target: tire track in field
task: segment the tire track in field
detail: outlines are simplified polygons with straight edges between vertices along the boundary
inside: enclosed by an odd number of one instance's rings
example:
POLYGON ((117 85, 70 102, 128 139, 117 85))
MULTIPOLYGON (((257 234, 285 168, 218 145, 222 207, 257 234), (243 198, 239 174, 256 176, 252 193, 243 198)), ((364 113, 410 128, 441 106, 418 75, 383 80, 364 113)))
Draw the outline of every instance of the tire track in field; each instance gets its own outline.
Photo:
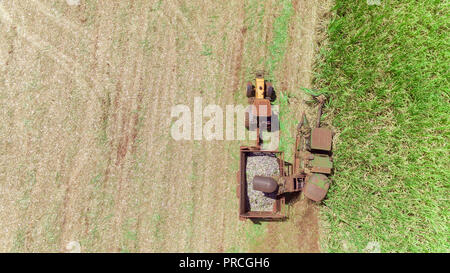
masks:
MULTIPOLYGON (((173 32, 171 35, 163 34, 166 29, 157 29, 162 33, 159 35, 154 34, 158 38, 164 38, 163 44, 157 39, 154 44, 158 46, 158 50, 155 50, 155 55, 150 58, 155 62, 154 70, 150 70, 149 74, 154 75, 158 75, 158 79, 152 78, 150 86, 149 101, 152 106, 148 115, 145 127, 150 134, 146 147, 149 152, 148 156, 150 168, 145 172, 153 176, 149 187, 143 186, 141 196, 142 200, 151 200, 142 202, 150 207, 144 208, 138 219, 139 228, 137 231, 139 240, 139 251, 161 251, 164 245, 164 241, 160 240, 160 230, 164 228, 159 222, 161 217, 166 217, 164 210, 164 199, 167 195, 165 185, 170 182, 165 173, 170 167, 170 161, 160 158, 169 147, 170 141, 168 137, 162 138, 161 132, 161 128, 164 128, 168 117, 162 114, 168 107, 167 103, 172 103, 174 96, 175 88, 168 88, 169 76, 170 67, 165 49, 169 49, 171 45, 171 37, 173 37, 173 32), (146 193, 150 196, 146 198, 146 193), (152 223, 154 218, 156 223, 152 223), (162 72, 160 68, 164 69, 162 72)), ((165 19, 161 18, 162 22, 166 22, 165 19)))
MULTIPOLYGON (((149 58, 152 62, 149 69, 148 75, 150 75, 150 79, 148 88, 149 90, 148 96, 146 97, 150 107, 147 111, 146 119, 143 126, 145 132, 149 134, 146 144, 143 148, 149 152, 147 157, 149 161, 148 165, 160 170, 164 170, 163 163, 165 162, 157 156, 158 148, 163 144, 157 141, 160 140, 158 130, 163 115, 159 115, 163 106, 160 99, 165 98, 165 89, 161 92, 161 86, 164 86, 166 73, 161 73, 157 73, 160 67, 166 67, 165 59, 162 56, 161 51, 155 49, 149 58)), ((158 183, 156 184, 157 179, 162 180, 161 172, 152 173, 152 169, 145 168, 145 175, 154 178, 149 182, 153 184, 149 189, 143 185, 140 191, 140 200, 144 200, 142 212, 138 214, 137 224, 137 236, 139 240, 139 251, 156 251, 159 247, 160 242, 154 238, 155 230, 159 230, 159 223, 149 224, 149 219, 152 220, 152 214, 156 215, 160 210, 163 191, 158 183)), ((154 45, 162 45, 157 49, 160 49, 168 46, 168 35, 160 35, 163 30, 157 29, 161 32, 154 33, 155 41, 154 45)), ((164 22, 160 16, 160 22, 164 22)))
MULTIPOLYGON (((110 177, 116 177, 118 168, 120 161, 120 151, 115 147, 119 147, 124 136, 120 134, 120 125, 122 125, 122 131, 126 124, 126 110, 123 112, 124 107, 121 102, 124 86, 123 79, 124 71, 127 67, 125 61, 126 60, 125 55, 127 47, 124 44, 122 48, 116 56, 122 57, 120 64, 118 68, 120 72, 116 73, 117 68, 113 65, 111 68, 110 76, 117 79, 114 85, 114 91, 112 103, 106 107, 107 112, 102 113, 103 118, 106 118, 107 126, 105 129, 108 140, 108 146, 109 153, 103 181, 103 190, 106 194, 110 191, 114 191, 114 209, 117 209, 117 192, 120 196, 121 184, 114 185, 115 181, 110 181, 110 177), (117 186, 120 189, 117 191, 117 186), (120 117, 122 118, 120 122, 120 117)), ((101 24, 104 19, 106 24, 107 16, 113 16, 119 7, 116 3, 108 9, 103 9, 106 7, 99 7, 99 13, 106 15, 99 20, 100 24, 96 29, 103 29, 101 24)), ((111 228, 115 236, 106 236, 108 239, 108 251, 113 251, 114 247, 117 243, 116 239, 117 237, 114 223, 117 219, 115 217, 111 228)), ((111 27, 108 32, 103 32, 102 36, 108 36, 120 30, 120 26, 115 22, 109 23, 111 27)), ((114 59, 111 58, 110 62, 114 63, 114 59)), ((107 210, 111 208, 103 208, 107 210)))
MULTIPOLYGON (((174 182, 169 184, 166 199, 166 212, 164 230, 163 235, 166 239, 162 246, 165 251, 173 251, 177 252, 184 251, 190 247, 190 238, 196 230, 190 229, 190 224, 196 212, 195 198, 197 195, 195 190, 199 188, 195 185, 196 181, 195 167, 193 161, 197 160, 194 147, 191 142, 176 142, 172 140, 169 144, 173 148, 168 151, 174 153, 173 158, 171 157, 168 169, 173 173, 167 176, 168 180, 174 182), (188 155, 183 157, 182 153, 188 155)), ((203 59, 195 57, 201 49, 201 42, 199 33, 194 30, 192 30, 198 39, 185 41, 187 54, 182 53, 183 48, 172 51, 176 63, 184 63, 189 70, 184 72, 188 75, 183 77, 184 71, 182 65, 178 65, 181 78, 174 74, 174 82, 179 82, 174 86, 186 91, 179 94, 179 98, 183 98, 183 104, 192 105, 193 97, 199 95, 199 89, 204 78, 202 72, 209 69, 210 63, 202 63, 203 59)), ((182 28, 188 24, 187 20, 182 20, 183 23, 182 28)), ((174 43, 172 48, 176 49, 176 43, 174 43)), ((178 33, 178 25, 174 30, 178 33)), ((169 10, 174 8, 169 6, 169 10)), ((179 16, 187 16, 188 14, 179 16)))
MULTIPOLYGON (((223 68, 220 74, 223 75, 234 75, 233 81, 231 82, 226 79, 226 77, 222 77, 221 85, 225 91, 221 97, 222 99, 219 105, 225 105, 234 104, 233 99, 234 98, 233 94, 242 90, 241 84, 243 79, 242 67, 242 63, 244 55, 245 36, 247 31, 247 27, 244 22, 245 16, 245 6, 243 1, 241 1, 239 6, 240 14, 236 20, 238 22, 233 22, 233 18, 228 17, 224 19, 227 22, 232 22, 236 24, 236 29, 233 33, 234 35, 230 41, 231 44, 236 44, 237 48, 228 59, 223 68), (227 92, 228 88, 232 92, 227 92)), ((225 167, 222 175, 223 175, 224 182, 219 182, 213 198, 217 202, 214 202, 214 211, 218 214, 216 219, 220 219, 219 225, 222 232, 220 232, 217 247, 213 250, 222 253, 228 249, 228 241, 232 241, 234 238, 227 238, 227 236, 232 237, 227 232, 227 228, 232 224, 228 222, 235 220, 236 213, 234 211, 230 213, 226 208, 229 201, 228 198, 233 198, 228 190, 229 190, 228 183, 233 183, 234 181, 230 179, 229 171, 230 165, 230 158, 229 151, 224 147, 228 147, 227 143, 223 143, 221 148, 225 158, 223 165, 225 167)), ((226 51, 222 52, 222 54, 227 55, 226 51)))
MULTIPOLYGON (((202 166, 202 172, 197 179, 194 196, 197 196, 197 202, 195 206, 195 213, 193 216, 193 235, 191 241, 191 247, 197 251, 223 251, 225 247, 224 244, 224 236, 227 232, 223 228, 227 226, 225 221, 236 220, 234 211, 230 211, 224 204, 228 201, 227 197, 231 195, 228 191, 229 174, 226 172, 229 163, 228 158, 229 156, 225 148, 225 141, 208 141, 204 140, 198 143, 202 149, 196 148, 194 156, 202 166)), ((211 103, 216 104, 224 108, 225 104, 232 101, 234 91, 233 88, 239 80, 239 78, 233 78, 235 74, 239 76, 233 69, 237 69, 236 62, 240 57, 241 51, 237 50, 240 45, 236 42, 242 34, 234 21, 229 18, 223 19, 224 14, 216 14, 220 19, 216 22, 219 29, 224 29, 225 22, 232 23, 231 32, 226 36, 230 39, 226 45, 232 44, 235 49, 232 55, 227 54, 226 50, 222 51, 216 47, 214 51, 214 59, 221 60, 223 65, 216 64, 210 72, 204 74, 203 79, 209 79, 211 85, 206 93, 208 96, 203 96, 204 100, 204 105, 211 103), (212 95, 215 90, 221 90, 216 98, 212 95), (232 75, 231 82, 225 75, 232 75), (218 79, 213 75, 223 75, 218 79)), ((219 36, 209 36, 207 41, 212 44, 217 44, 221 37, 219 36)), ((226 10, 217 6, 211 9, 218 10, 226 10)), ((207 18, 200 18, 201 26, 206 24, 201 21, 207 18)), ((242 5, 236 5, 239 10, 242 5)), ((201 12, 208 13, 208 10, 201 12)), ((234 20, 242 19, 241 17, 234 20)), ((233 11, 232 14, 237 13, 233 11)))
MULTIPOLYGON (((16 17, 25 18, 24 14, 16 11, 13 15, 3 7, 2 3, 0 3, 0 21, 3 21, 6 25, 10 25, 16 32, 18 36, 28 42, 35 49, 40 51, 50 58, 56 63, 60 65, 66 72, 71 74, 75 76, 78 73, 82 73, 82 69, 79 64, 67 55, 60 52, 56 47, 46 40, 42 38, 33 32, 29 31, 29 27, 25 26, 28 21, 24 20, 23 24, 21 25, 18 24, 16 17), (14 18, 13 20, 12 15, 14 18)), ((81 81, 81 85, 84 85, 88 79, 82 78, 81 81)), ((33 24, 29 23, 33 26, 33 24)))
POLYGON ((273 33, 273 22, 276 15, 273 12, 272 1, 268 1, 264 3, 264 8, 265 12, 264 17, 264 30, 265 34, 264 45, 264 59, 266 63, 269 57, 270 59, 269 46, 270 42, 272 41, 273 33))
MULTIPOLYGON (((64 29, 67 32, 74 36, 78 39, 83 38, 83 39, 87 37, 87 40, 93 40, 88 31, 83 27, 64 17, 63 15, 48 7, 51 4, 46 4, 41 1, 31 0, 31 2, 37 9, 33 9, 45 15, 45 17, 55 22, 59 27, 64 29)), ((80 8, 86 5, 80 5, 80 8)))
MULTIPOLYGON (((90 129, 95 126, 86 124, 89 122, 94 123, 97 119, 91 115, 96 115, 95 99, 91 96, 88 105, 87 115, 85 115, 83 120, 84 124, 80 129, 83 134, 81 137, 81 149, 86 149, 82 155, 79 151, 74 160, 74 169, 68 177, 67 188, 64 194, 63 205, 59 214, 62 217, 60 243, 59 241, 61 251, 65 251, 65 246, 68 241, 76 239, 84 232, 77 231, 82 229, 82 224, 78 223, 79 216, 82 212, 84 208, 79 202, 84 199, 86 193, 82 190, 86 186, 86 182, 78 176, 85 167, 89 161, 86 154, 93 149, 87 145, 92 139, 90 135, 90 129), (84 187, 80 187, 83 182, 84 187), (85 156, 82 158, 78 157, 85 156)), ((92 79, 91 84, 87 90, 90 94, 99 94, 105 85, 105 81, 102 77, 106 74, 104 70, 107 65, 107 59, 100 54, 107 54, 107 49, 102 46, 107 44, 107 40, 98 31, 100 30, 107 33, 113 31, 115 25, 107 23, 107 18, 103 17, 107 10, 112 10, 102 6, 103 13, 99 13, 97 18, 99 23, 93 44, 93 49, 90 55, 91 61, 87 63, 90 69, 84 76, 92 79), (88 77, 93 74, 95 77, 88 77)), ((87 230, 88 222, 83 230, 87 230)))
MULTIPOLYGON (((114 242, 111 246, 113 251, 122 251, 124 247, 128 249, 130 247, 134 250, 136 244, 134 241, 130 246, 127 241, 122 232, 123 228, 131 230, 126 232, 134 232, 135 224, 129 224, 127 220, 136 218, 135 211, 130 196, 136 195, 136 186, 131 176, 131 170, 135 163, 134 142, 138 133, 137 126, 138 117, 142 102, 140 99, 142 95, 141 81, 143 77, 142 73, 143 69, 143 48, 139 48, 139 44, 143 37, 143 32, 129 24, 124 31, 132 38, 126 40, 122 48, 122 52, 121 56, 122 60, 131 60, 131 63, 122 63, 116 88, 117 92, 114 104, 114 112, 112 120, 113 128, 111 132, 112 140, 117 139, 115 146, 115 160, 113 166, 109 165, 114 171, 117 181, 115 188, 114 205, 113 213, 114 217, 112 232, 115 235, 114 242)), ((132 15, 131 20, 135 20, 134 25, 146 27, 147 17, 143 12, 147 9, 141 6, 140 2, 134 6, 134 3, 126 7, 132 15)))
POLYGON ((161 48, 163 51, 165 61, 162 65, 164 70, 161 80, 156 86, 155 91, 159 91, 156 96, 161 96, 161 100, 158 103, 158 110, 155 114, 158 118, 158 122, 154 124, 152 131, 160 133, 152 146, 155 147, 164 147, 160 154, 153 157, 151 162, 159 161, 163 164, 161 168, 151 168, 155 173, 161 170, 161 174, 157 176, 154 182, 160 184, 158 186, 159 190, 152 196, 158 201, 155 207, 159 217, 163 217, 164 225, 160 226, 159 236, 163 238, 157 245, 163 251, 167 251, 166 249, 171 246, 176 246, 175 241, 173 245, 167 245, 170 240, 174 227, 172 226, 164 226, 171 216, 171 212, 172 206, 177 207, 170 201, 174 197, 170 190, 175 186, 180 186, 182 177, 177 177, 174 175, 178 169, 182 168, 183 164, 179 157, 180 153, 175 150, 173 141, 168 135, 167 127, 168 129, 170 115, 169 113, 171 104, 175 100, 177 88, 175 88, 175 82, 172 68, 176 65, 176 55, 174 51, 174 36, 173 29, 166 29, 170 34, 166 36, 165 43, 161 48), (162 142, 157 140, 163 140, 162 142))
MULTIPOLYGON (((166 66, 163 60, 159 61, 160 51, 154 50, 149 59, 153 61, 150 65, 149 72, 145 74, 150 76, 150 80, 148 86, 148 95, 143 97, 150 106, 150 108, 142 116, 146 118, 143 125, 143 133, 149 133, 148 138, 143 137, 146 142, 146 146, 142 145, 144 150, 149 151, 147 157, 150 161, 148 165, 152 165, 158 169, 164 169, 160 164, 163 160, 153 160, 159 157, 156 155, 158 144, 157 145, 158 134, 158 125, 161 124, 160 120, 162 117, 158 114, 163 107, 160 102, 160 100, 165 97, 158 94, 159 88, 165 81, 163 78, 167 73, 157 73, 153 69, 155 64, 158 63, 162 66, 166 66)), ((140 189, 138 196, 142 203, 144 208, 138 213, 136 227, 138 244, 137 251, 145 251, 156 250, 152 248, 159 243, 155 241, 154 242, 153 233, 149 234, 148 231, 155 227, 158 228, 158 224, 153 227, 148 227, 148 219, 152 217, 147 215, 149 210, 155 211, 155 205, 153 200, 158 200, 162 194, 158 185, 151 185, 153 186, 149 192, 144 184, 140 189), (147 194, 149 197, 145 198, 147 194)), ((167 42, 161 43, 161 38, 167 39, 168 36, 155 34, 155 44, 162 44, 163 47, 167 46, 167 42)), ((156 179, 150 181, 152 184, 159 176, 160 172, 152 174, 156 179)), ((146 168, 143 175, 153 176, 146 168)), ((161 202, 155 202, 159 204, 161 202)))
MULTIPOLYGON (((106 151, 102 153, 106 163, 102 172, 103 176, 101 189, 91 194, 87 201, 94 204, 94 210, 97 216, 93 215, 88 207, 84 209, 84 239, 89 241, 100 224, 103 229, 111 229, 106 234, 102 234, 105 242, 101 247, 110 251, 119 251, 122 238, 120 230, 123 222, 123 218, 129 215, 122 208, 128 204, 127 196, 132 195, 126 193, 135 191, 128 178, 130 166, 134 163, 133 159, 127 160, 134 153, 128 151, 133 147, 135 138, 137 134, 137 128, 133 126, 140 109, 142 92, 140 80, 142 76, 140 57, 142 50, 135 48, 138 43, 133 43, 135 39, 125 39, 119 35, 113 36, 118 31, 126 31, 132 37, 139 37, 131 34, 135 31, 129 24, 121 25, 117 22, 109 23, 107 19, 115 16, 122 7, 115 5, 107 9, 100 7, 97 12, 107 16, 100 23, 105 22, 110 28, 99 25, 96 29, 98 38, 100 29, 102 33, 102 44, 107 56, 100 56, 100 60, 105 64, 99 69, 104 69, 102 74, 97 73, 96 77, 108 79, 111 83, 101 86, 106 93, 102 99, 102 112, 98 120, 102 123, 100 130, 104 131, 107 142, 106 151), (115 45, 121 47, 118 54, 111 55, 111 50, 115 40, 119 43, 115 45), (107 88, 111 88, 115 91, 112 102, 107 88), (114 216, 111 220, 104 220, 110 218, 108 214, 114 216), (113 41, 109 40, 112 36, 113 41), (114 204, 111 206, 107 203, 114 204)), ((99 58, 94 55, 92 68, 96 66, 99 58)), ((135 11, 131 13, 135 15, 132 19, 143 17, 135 11)), ((95 242, 91 242, 91 247, 98 247, 95 242)), ((133 5, 126 7, 132 10, 133 5)), ((138 25, 145 25, 142 21, 138 25)), ((95 49, 99 48, 96 43, 95 49)))
POLYGON ((8 29, 13 33, 6 38, 9 40, 8 56, 5 62, 5 69, 13 59, 14 58, 14 54, 15 48, 14 41, 17 37, 18 33, 17 32, 17 28, 16 26, 12 26, 8 29))
MULTIPOLYGON (((247 27, 243 26, 240 30, 241 34, 237 43, 237 48, 235 49, 234 58, 234 64, 232 84, 232 91, 235 92, 239 92, 240 81, 242 77, 241 69, 243 57, 244 44, 245 40, 245 36, 247 31, 247 27)), ((238 17, 242 18, 246 18, 244 16, 244 7, 242 7, 242 11, 240 16, 238 17)))
MULTIPOLYGON (((180 235, 182 241, 179 242, 176 251, 198 251, 194 246, 194 241, 197 231, 197 224, 196 219, 198 212, 198 204, 202 197, 201 192, 203 185, 199 183, 202 176, 201 174, 204 160, 204 153, 198 153, 199 149, 198 145, 202 142, 191 140, 185 144, 185 148, 189 154, 186 159, 186 171, 179 174, 184 176, 184 188, 180 187, 173 192, 181 200, 179 209, 181 213, 180 217, 185 221, 182 228, 187 229, 180 235)), ((202 69, 202 67, 210 67, 209 61, 206 65, 204 62, 204 57, 196 57, 196 53, 201 51, 199 40, 194 43, 187 40, 185 46, 180 46, 177 50, 177 55, 180 56, 179 62, 186 64, 190 69, 184 73, 178 83, 179 88, 183 88, 187 84, 190 88, 185 94, 185 101, 193 110, 193 97, 202 97, 202 83, 204 79, 203 71, 211 69, 202 69)), ((198 38, 200 37, 198 32, 195 32, 198 38)), ((203 145, 200 150, 204 150, 203 145)), ((165 249, 170 251, 170 247, 165 249)), ((175 240, 171 241, 173 245, 175 240)), ((205 100, 202 104, 205 105, 205 100)))
POLYGON ((19 28, 23 37, 39 48, 44 52, 48 52, 48 56, 54 59, 59 63, 67 66, 66 71, 73 74, 73 70, 78 69, 85 63, 91 61, 77 50, 67 50, 66 48, 70 45, 71 49, 83 46, 87 50, 88 45, 94 41, 95 37, 91 36, 89 31, 82 27, 61 16, 57 16, 44 4, 34 0, 30 2, 15 2, 12 6, 11 15, 20 26, 19 28))
MULTIPOLYGON (((206 172, 208 165, 206 160, 207 146, 204 140, 195 140, 190 144, 192 161, 191 166, 191 174, 185 186, 191 190, 183 194, 183 199, 185 203, 182 208, 189 221, 184 249, 180 249, 177 251, 200 251, 205 245, 204 238, 208 236, 208 232, 203 221, 209 218, 209 213, 205 214, 202 208, 207 202, 207 197, 205 189, 207 187, 206 172)), ((211 96, 209 86, 211 83, 208 73, 214 71, 214 68, 210 66, 209 56, 198 56, 194 52, 200 52, 201 48, 198 47, 200 40, 205 34, 205 29, 193 30, 199 40, 196 44, 191 42, 186 45, 186 53, 190 52, 195 54, 190 56, 186 54, 186 58, 189 63, 190 70, 188 78, 192 78, 191 85, 196 88, 189 93, 191 102, 194 96, 202 97, 203 110, 211 96), (208 69, 203 68, 208 65, 208 69)), ((206 26, 205 19, 207 12, 203 6, 197 13, 185 14, 182 17, 192 16, 191 20, 195 20, 198 25, 206 26)), ((208 42, 207 38, 200 41, 208 42)))
MULTIPOLYGON (((231 212, 226 209, 230 201, 230 199, 235 202, 234 187, 232 192, 229 191, 230 188, 228 183, 235 185, 233 172, 230 172, 232 160, 228 150, 224 147, 232 147, 223 143, 222 148, 225 158, 224 166, 225 166, 223 174, 224 178, 224 183, 220 183, 221 187, 216 192, 215 200, 221 200, 221 202, 216 202, 215 210, 221 212, 220 216, 221 220, 222 232, 220 238, 220 243, 217 252, 226 252, 237 240, 238 236, 236 236, 235 232, 227 232, 227 230, 233 230, 235 226, 240 224, 235 222, 237 218, 237 206, 232 208, 231 212)), ((224 76, 222 85, 226 89, 231 88, 235 92, 245 89, 243 87, 244 77, 242 71, 242 63, 244 55, 245 37, 247 33, 247 27, 245 24, 245 6, 244 1, 241 1, 239 7, 241 14, 240 19, 236 18, 236 26, 240 31, 237 36, 232 39, 230 43, 238 43, 239 47, 235 55, 238 60, 238 65, 234 66, 233 61, 234 58, 230 58, 228 67, 226 67, 222 73, 223 75, 232 74, 234 71, 235 79, 234 83, 229 83, 224 76), (227 71, 233 71, 230 73, 227 71)), ((235 104, 234 99, 231 92, 225 92, 224 101, 221 105, 226 104, 235 104)), ((232 17, 227 19, 231 21, 232 17)))

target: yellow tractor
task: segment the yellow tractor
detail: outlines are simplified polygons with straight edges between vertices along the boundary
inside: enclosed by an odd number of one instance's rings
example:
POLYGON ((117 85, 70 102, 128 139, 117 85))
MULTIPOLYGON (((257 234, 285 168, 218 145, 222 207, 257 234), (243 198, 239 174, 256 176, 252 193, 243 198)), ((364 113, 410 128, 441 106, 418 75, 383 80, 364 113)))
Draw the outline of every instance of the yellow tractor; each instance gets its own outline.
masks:
POLYGON ((271 83, 265 80, 262 73, 256 73, 255 84, 251 82, 247 82, 247 88, 246 93, 250 106, 246 112, 245 121, 245 125, 248 130, 257 130, 259 134, 259 129, 266 129, 267 131, 271 131, 271 119, 272 115, 271 102, 275 101, 276 95, 273 87, 271 83))

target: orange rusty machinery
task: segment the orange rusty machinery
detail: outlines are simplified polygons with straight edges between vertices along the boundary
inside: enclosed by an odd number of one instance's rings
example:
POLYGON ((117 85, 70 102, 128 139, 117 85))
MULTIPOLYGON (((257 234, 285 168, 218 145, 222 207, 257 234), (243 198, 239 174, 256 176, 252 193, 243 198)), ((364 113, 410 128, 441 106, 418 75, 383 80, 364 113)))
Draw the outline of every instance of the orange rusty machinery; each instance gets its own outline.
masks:
POLYGON ((297 127, 296 139, 293 151, 293 163, 284 162, 284 153, 280 151, 270 151, 262 150, 258 141, 256 146, 240 146, 240 168, 237 174, 237 196, 239 199, 239 215, 241 220, 247 219, 260 220, 271 220, 282 219, 286 217, 286 212, 282 210, 287 195, 294 193, 303 191, 303 194, 309 199, 318 202, 324 199, 329 188, 330 182, 329 175, 331 175, 333 166, 332 159, 332 133, 330 129, 320 127, 320 120, 325 97, 322 95, 315 98, 319 101, 319 107, 317 121, 314 128, 310 128, 306 115, 303 113, 300 121, 297 127), (251 211, 248 204, 246 172, 247 159, 252 153, 265 154, 277 157, 280 170, 279 175, 275 177, 259 176, 254 176, 253 181, 253 190, 260 191, 264 193, 271 194, 275 193, 276 198, 272 211, 251 211))
POLYGON ((261 145, 260 144, 260 132, 266 130, 271 131, 272 108, 271 104, 276 98, 275 92, 272 84, 264 79, 263 72, 257 72, 256 75, 254 85, 251 81, 247 83, 246 95, 248 99, 250 106, 247 110, 245 114, 245 127, 249 130, 256 130, 258 138, 257 139, 257 146, 261 145))

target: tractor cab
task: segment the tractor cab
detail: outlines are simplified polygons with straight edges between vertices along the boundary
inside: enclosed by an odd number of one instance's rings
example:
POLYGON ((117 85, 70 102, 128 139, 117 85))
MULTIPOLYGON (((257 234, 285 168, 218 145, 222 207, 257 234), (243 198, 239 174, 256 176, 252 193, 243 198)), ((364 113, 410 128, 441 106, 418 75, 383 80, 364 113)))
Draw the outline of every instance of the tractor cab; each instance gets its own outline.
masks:
POLYGON ((266 87, 264 78, 260 77, 258 79, 258 76, 255 80, 256 85, 255 86, 255 99, 265 99, 266 87))

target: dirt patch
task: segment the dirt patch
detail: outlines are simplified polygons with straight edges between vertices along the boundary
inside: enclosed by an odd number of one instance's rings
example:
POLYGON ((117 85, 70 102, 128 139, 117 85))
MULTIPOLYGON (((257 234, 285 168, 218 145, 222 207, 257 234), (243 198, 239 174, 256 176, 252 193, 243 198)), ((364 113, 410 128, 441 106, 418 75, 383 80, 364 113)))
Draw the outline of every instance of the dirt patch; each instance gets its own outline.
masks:
POLYGON ((298 236, 299 252, 320 252, 319 241, 319 230, 318 207, 314 204, 310 200, 304 199, 298 205, 303 207, 303 213, 296 217, 296 225, 300 231, 300 233, 298 236))
POLYGON ((11 26, 10 32, 13 33, 9 36, 7 40, 8 40, 10 44, 8 50, 8 56, 6 59, 5 66, 8 66, 14 56, 14 51, 15 47, 14 44, 14 40, 17 36, 17 31, 15 26, 14 26, 12 28, 11 26))
POLYGON ((266 241, 266 252, 274 253, 278 251, 279 251, 278 248, 279 238, 278 240, 280 230, 279 229, 279 223, 269 223, 266 237, 264 241, 266 241))
POLYGON ((292 0, 292 4, 295 11, 296 12, 298 12, 299 6, 299 0, 292 0))

